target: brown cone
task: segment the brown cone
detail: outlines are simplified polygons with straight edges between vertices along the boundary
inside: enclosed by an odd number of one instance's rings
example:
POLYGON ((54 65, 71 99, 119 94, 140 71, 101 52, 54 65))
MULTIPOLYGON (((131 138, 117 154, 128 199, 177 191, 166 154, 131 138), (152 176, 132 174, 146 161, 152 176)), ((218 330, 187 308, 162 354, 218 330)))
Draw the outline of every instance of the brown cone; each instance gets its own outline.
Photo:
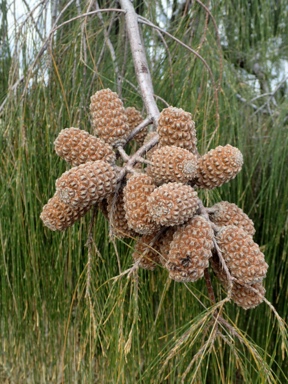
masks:
POLYGON ((56 153, 66 161, 74 166, 80 165, 90 161, 102 160, 112 164, 115 163, 115 154, 111 146, 102 140, 91 135, 86 131, 75 128, 65 128, 60 132, 54 143, 56 153))
POLYGON ((135 237, 138 235, 134 231, 129 228, 126 217, 126 213, 124 207, 124 200, 123 189, 121 189, 118 194, 114 207, 112 205, 114 197, 114 194, 108 196, 107 200, 108 206, 107 205, 109 223, 112 228, 114 235, 120 238, 129 237, 135 237), (113 214, 111 215, 112 207, 113 209, 113 214))
POLYGON ((116 173, 111 165, 103 161, 99 160, 94 162, 88 162, 77 167, 74 167, 62 174, 60 178, 56 180, 56 192, 61 200, 72 207, 86 207, 96 203, 106 197, 115 190, 116 184, 116 173))
POLYGON ((91 98, 90 108, 92 119, 92 124, 95 134, 96 134, 107 143, 115 147, 124 145, 130 132, 128 121, 122 101, 115 92, 113 92, 109 89, 104 89, 95 93, 91 98))
POLYGON ((216 240, 221 250, 223 257, 232 276, 236 278, 238 283, 243 285, 259 283, 265 278, 268 267, 263 254, 260 250, 258 245, 253 241, 252 236, 248 235, 242 228, 232 225, 230 225, 222 228, 216 235, 216 240))
POLYGON ((204 276, 204 271, 209 265, 209 260, 212 256, 213 240, 213 231, 210 224, 202 216, 195 216, 184 225, 179 227, 174 233, 173 240, 170 245, 170 251, 168 255, 168 259, 166 266, 169 272, 169 277, 179 282, 193 282, 204 276))
POLYGON ((232 293, 231 298, 237 305, 245 309, 245 310, 253 308, 257 306, 261 303, 262 303, 265 295, 266 290, 265 289, 262 284, 261 282, 253 284, 250 286, 243 286, 239 284, 235 283, 232 289, 232 293), (259 291, 260 295, 258 294, 253 290, 250 288, 253 288, 259 291))
MULTIPOLYGON (((127 107, 125 110, 128 119, 128 123, 130 131, 131 131, 139 125, 143 120, 143 118, 140 112, 134 107, 127 107)), ((147 127, 146 127, 134 136, 134 140, 140 145, 142 145, 147 134, 147 127)))
POLYGON ((255 234, 255 230, 253 221, 244 213, 242 209, 237 206, 236 204, 230 203, 226 201, 221 201, 211 207, 211 214, 209 211, 210 220, 218 226, 222 226, 233 225, 240 227, 248 234, 252 236, 255 234))
POLYGON ((146 170, 147 174, 151 176, 156 184, 159 185, 170 182, 177 182, 186 183, 191 180, 196 176, 197 172, 197 157, 187 150, 179 147, 173 146, 165 146, 156 149, 151 155, 150 160, 154 164, 148 166, 146 170))
POLYGON ((146 205, 148 198, 155 188, 152 178, 144 174, 136 174, 129 178, 126 185, 124 189, 124 208, 126 212, 126 217, 128 224, 129 228, 137 232, 137 233, 147 235, 155 232, 159 229, 159 225, 153 222, 146 205))
POLYGON ((158 126, 157 131, 159 135, 159 142, 160 146, 172 145, 186 149, 195 154, 197 154, 197 140, 196 135, 195 124, 190 113, 186 112, 182 109, 173 107, 169 107, 162 110, 158 122, 158 126))
POLYGON ((160 264, 159 250, 157 246, 157 242, 155 238, 157 236, 157 232, 151 234, 142 236, 136 241, 134 249, 132 256, 135 262, 139 261, 139 266, 144 269, 154 270, 156 266, 160 264))
POLYGON ((73 225, 77 221, 87 213, 90 208, 89 206, 83 207, 73 208, 65 204, 60 200, 58 195, 56 193, 48 202, 43 208, 40 217, 43 222, 43 224, 53 231, 62 231, 73 225))
POLYGON ((198 199, 196 191, 190 186, 179 183, 167 183, 169 184, 164 184, 153 191, 148 198, 147 207, 152 218, 157 224, 165 226, 172 226, 182 224, 189 219, 195 214, 198 207, 198 199))
POLYGON ((198 174, 196 182, 196 185, 201 188, 212 189, 221 185, 229 181, 234 178, 241 170, 243 163, 243 158, 242 154, 239 149, 228 144, 229 145, 223 146, 219 146, 214 149, 210 150, 209 152, 198 159, 198 174))
POLYGON ((164 233, 162 234, 157 242, 158 248, 159 246, 160 257, 160 261, 163 266, 165 266, 168 259, 168 255, 170 251, 170 245, 173 239, 173 236, 175 232, 178 228, 178 226, 173 226, 175 227, 168 227, 164 233))
MULTIPOLYGON (((232 286, 231 295, 231 299, 239 306, 245 309, 245 310, 253 308, 257 306, 262 303, 266 292, 261 282, 256 283, 251 285, 241 285, 234 281, 232 286), (256 293, 253 289, 259 290, 260 295, 256 293)), ((218 259, 214 255, 211 260, 211 265, 215 274, 225 289, 228 289, 228 280, 226 275, 224 271, 221 267, 218 259)))

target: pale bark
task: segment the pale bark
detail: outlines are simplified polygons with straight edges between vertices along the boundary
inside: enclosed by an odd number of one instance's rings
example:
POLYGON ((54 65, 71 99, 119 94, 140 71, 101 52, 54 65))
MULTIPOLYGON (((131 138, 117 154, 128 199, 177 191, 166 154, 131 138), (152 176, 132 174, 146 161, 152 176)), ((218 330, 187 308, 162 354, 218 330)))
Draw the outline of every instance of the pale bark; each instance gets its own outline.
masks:
POLYGON ((119 0, 120 6, 125 12, 125 20, 127 29, 127 33, 130 45, 137 79, 140 89, 143 100, 148 116, 151 117, 154 124, 156 127, 159 116, 159 110, 155 101, 154 96, 153 86, 151 76, 149 69, 144 46, 141 38, 139 29, 138 20, 138 16, 130 0, 119 0))

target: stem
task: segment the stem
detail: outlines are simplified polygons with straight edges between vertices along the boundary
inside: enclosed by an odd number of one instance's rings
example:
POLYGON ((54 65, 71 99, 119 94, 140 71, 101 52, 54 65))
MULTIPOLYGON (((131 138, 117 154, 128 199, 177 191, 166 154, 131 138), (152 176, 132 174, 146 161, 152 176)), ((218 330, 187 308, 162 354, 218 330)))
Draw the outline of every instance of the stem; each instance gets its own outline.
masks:
POLYGON ((159 135, 155 133, 155 136, 148 142, 140 148, 139 149, 136 153, 131 156, 127 163, 121 170, 117 176, 117 183, 119 183, 125 176, 128 171, 128 169, 134 166, 134 165, 140 157, 148 151, 159 142, 159 135))
POLYGON ((159 111, 156 103, 154 98, 154 94, 152 81, 151 76, 149 69, 145 51, 140 34, 138 22, 138 16, 130 0, 119 0, 120 5, 123 11, 125 9, 125 18, 127 29, 127 33, 130 44, 137 80, 140 87, 141 92, 142 96, 148 115, 151 116, 153 122, 156 127, 159 116, 159 111))
POLYGON ((141 131, 152 122, 152 121, 151 117, 147 117, 146 119, 142 121, 139 125, 132 130, 126 141, 126 144, 133 139, 135 135, 141 131))

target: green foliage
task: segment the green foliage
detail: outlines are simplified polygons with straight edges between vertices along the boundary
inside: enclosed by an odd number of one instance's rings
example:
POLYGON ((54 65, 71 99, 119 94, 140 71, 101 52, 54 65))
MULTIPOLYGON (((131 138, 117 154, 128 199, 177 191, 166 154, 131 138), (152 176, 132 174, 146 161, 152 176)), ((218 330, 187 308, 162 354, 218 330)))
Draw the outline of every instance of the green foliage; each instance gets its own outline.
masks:
MULTIPOLYGON (((0 102, 5 102, 0 110, 0 299, 2 347, 0 351, 0 381, 4 383, 17 382, 38 383, 57 382, 144 383, 283 383, 287 381, 287 328, 282 319, 287 319, 287 205, 288 176, 287 95, 284 82, 278 90, 273 76, 281 71, 281 61, 287 58, 287 24, 285 20, 286 2, 259 1, 223 1, 211 5, 210 9, 221 32, 220 42, 212 18, 197 1, 182 7, 175 2, 172 17, 157 1, 142 9, 144 16, 157 24, 160 10, 168 31, 195 50, 209 66, 210 72, 197 56, 168 36, 160 35, 148 25, 142 26, 144 40, 159 108, 164 108, 168 104, 192 112, 195 121, 201 154, 219 144, 229 143, 238 147, 244 155, 245 164, 242 172, 229 184, 202 195, 209 206, 222 199, 237 203, 253 220, 257 229, 256 240, 264 251, 269 268, 265 283, 267 303, 246 312, 227 302, 226 295, 213 280, 218 309, 227 323, 217 324, 214 317, 215 307, 210 306, 204 282, 182 284, 169 281, 166 270, 160 267, 154 272, 140 271, 129 278, 121 273, 132 266, 131 251, 134 241, 109 243, 107 225, 102 215, 98 214, 93 236, 95 243, 90 250, 92 259, 89 265, 87 242, 91 213, 64 233, 54 233, 43 227, 39 217, 42 207, 53 194, 55 181, 66 169, 66 165, 54 153, 53 142, 62 128, 75 126, 90 131, 89 110, 90 96, 99 89, 108 87, 119 92, 126 106, 143 107, 136 81, 130 52, 126 42, 123 16, 104 12, 101 21, 96 14, 74 20, 59 28, 48 45, 40 37, 38 25, 45 25, 45 12, 27 20, 19 33, 18 48, 12 56, 6 43, 7 55, 0 59, 0 102), (109 31, 117 62, 113 58, 105 41, 104 27, 109 31), (264 77, 253 68, 256 62, 263 69, 264 77), (37 55, 43 43, 44 50, 41 57, 37 55)), ((72 2, 59 20, 58 25, 90 10, 85 2, 72 2)), ((7 32, 7 3, 2 1, 1 31, 7 32)), ((116 6, 113 2, 102 2, 101 7, 116 6)))

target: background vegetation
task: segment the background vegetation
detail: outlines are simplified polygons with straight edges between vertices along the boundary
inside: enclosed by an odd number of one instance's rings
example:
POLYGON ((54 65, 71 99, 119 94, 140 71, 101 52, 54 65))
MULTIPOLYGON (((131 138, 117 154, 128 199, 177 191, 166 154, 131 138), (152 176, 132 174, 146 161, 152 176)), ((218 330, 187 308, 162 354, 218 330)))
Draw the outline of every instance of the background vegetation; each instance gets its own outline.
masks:
POLYGON ((191 112, 196 123, 200 152, 228 143, 239 147, 244 156, 244 168, 234 181, 202 196, 207 206, 224 199, 238 204, 253 220, 257 229, 255 240, 260 244, 269 265, 268 275, 265 281, 266 297, 270 302, 248 311, 241 310, 232 303, 224 302, 225 292, 213 281, 222 315, 235 328, 216 326, 204 282, 181 284, 169 280, 166 271, 159 267, 155 272, 140 271, 129 279, 120 273, 132 265, 131 250, 134 241, 109 243, 107 226, 101 214, 97 215, 89 264, 87 242, 91 213, 64 233, 54 233, 43 227, 39 217, 42 207, 54 193, 56 180, 67 167, 54 153, 53 142, 62 128, 74 126, 90 131, 89 109, 90 97, 97 90, 108 87, 120 94, 126 106, 143 107, 136 81, 123 16, 117 12, 83 15, 96 9, 118 7, 115 1, 42 1, 38 3, 0 0, 0 308, 1 314, 0 383, 264 383, 287 383, 287 329, 283 320, 287 319, 288 277, 287 250, 288 166, 287 101, 288 51, 287 0, 170 1, 136 1, 137 12, 177 38, 187 46, 142 22, 142 29, 159 109, 172 105, 191 112), (87 284, 87 271, 91 271, 91 281, 87 284), (25 15, 18 19, 22 8, 25 15))

